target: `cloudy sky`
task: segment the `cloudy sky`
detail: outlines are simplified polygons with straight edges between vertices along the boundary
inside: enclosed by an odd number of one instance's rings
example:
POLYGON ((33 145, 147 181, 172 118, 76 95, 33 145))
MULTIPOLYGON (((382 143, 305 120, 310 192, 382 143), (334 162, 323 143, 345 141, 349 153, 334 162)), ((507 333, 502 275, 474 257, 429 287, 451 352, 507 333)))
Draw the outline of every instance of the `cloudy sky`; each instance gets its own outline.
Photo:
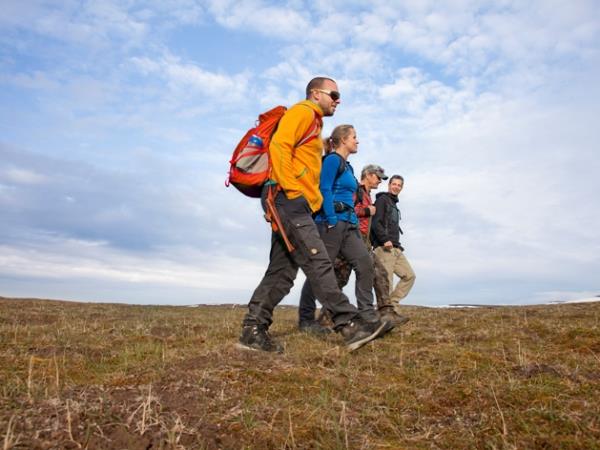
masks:
MULTIPOLYGON (((306 82, 316 74, 337 78, 343 100, 335 116, 326 120, 325 132, 342 123, 354 123, 360 140, 359 152, 351 161, 356 169, 373 162, 407 179, 401 198, 405 249, 418 277, 407 303, 425 305, 456 303, 526 303, 600 295, 600 3, 596 1, 394 1, 331 0, 271 2, 258 0, 76 1, 3 0, 0 18, 0 295, 140 303, 181 304, 247 302, 266 267, 270 236, 257 202, 223 186, 232 150, 258 113, 278 104, 291 105, 302 98, 306 82)), ((296 304, 299 292, 295 289, 285 302, 296 304)))

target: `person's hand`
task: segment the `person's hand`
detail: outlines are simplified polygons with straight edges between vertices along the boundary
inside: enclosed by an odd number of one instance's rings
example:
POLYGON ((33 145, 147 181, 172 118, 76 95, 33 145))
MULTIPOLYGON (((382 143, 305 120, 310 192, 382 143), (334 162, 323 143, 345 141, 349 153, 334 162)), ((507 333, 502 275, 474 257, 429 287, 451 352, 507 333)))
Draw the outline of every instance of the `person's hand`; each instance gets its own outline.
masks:
POLYGON ((376 212, 376 207, 372 205, 369 205, 368 208, 370 212, 370 216, 374 216, 376 212))

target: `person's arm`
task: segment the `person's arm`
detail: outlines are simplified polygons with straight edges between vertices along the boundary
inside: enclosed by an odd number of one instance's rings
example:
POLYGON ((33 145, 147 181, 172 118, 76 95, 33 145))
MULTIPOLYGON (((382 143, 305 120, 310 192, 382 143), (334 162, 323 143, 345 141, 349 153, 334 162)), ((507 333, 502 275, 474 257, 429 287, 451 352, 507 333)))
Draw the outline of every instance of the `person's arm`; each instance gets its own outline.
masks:
POLYGON ((269 150, 272 168, 271 178, 278 183, 284 191, 293 190, 299 191, 301 188, 297 180, 300 174, 295 173, 293 162, 294 148, 296 144, 303 138, 305 134, 314 123, 314 112, 308 107, 301 105, 296 105, 288 110, 279 122, 277 130, 273 136, 270 143, 269 150))
POLYGON ((335 154, 330 156, 325 157, 323 161, 320 177, 320 189, 323 199, 322 209, 327 222, 331 226, 336 226, 338 219, 334 209, 334 195, 333 188, 341 163, 341 156, 335 154))
POLYGON ((365 197, 369 195, 364 189, 360 184, 355 195, 355 212, 358 218, 366 218, 372 216, 375 210, 374 206, 365 201, 365 197))

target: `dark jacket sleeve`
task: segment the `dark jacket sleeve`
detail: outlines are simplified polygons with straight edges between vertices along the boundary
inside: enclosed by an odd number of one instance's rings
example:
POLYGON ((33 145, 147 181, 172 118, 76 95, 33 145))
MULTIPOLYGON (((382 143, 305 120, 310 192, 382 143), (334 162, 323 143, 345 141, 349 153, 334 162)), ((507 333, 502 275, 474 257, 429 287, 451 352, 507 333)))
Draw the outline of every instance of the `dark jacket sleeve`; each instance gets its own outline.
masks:
POLYGON ((382 245, 389 240, 388 234, 386 228, 386 215, 387 203, 383 196, 379 196, 375 202, 376 212, 372 219, 371 228, 371 233, 375 236, 374 244, 378 245, 382 245))

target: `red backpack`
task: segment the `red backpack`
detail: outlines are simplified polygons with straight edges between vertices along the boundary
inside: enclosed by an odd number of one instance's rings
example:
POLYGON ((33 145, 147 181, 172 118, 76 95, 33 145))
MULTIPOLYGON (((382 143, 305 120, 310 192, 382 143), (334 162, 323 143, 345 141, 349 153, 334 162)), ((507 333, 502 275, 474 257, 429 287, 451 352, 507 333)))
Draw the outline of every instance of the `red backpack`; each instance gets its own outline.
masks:
MULTIPOLYGON (((233 184, 240 192, 251 197, 259 198, 264 184, 270 178, 271 164, 268 151, 271 139, 280 120, 288 109, 283 106, 278 106, 259 115, 256 125, 248 131, 235 148, 230 163, 230 169, 225 185, 233 184)), ((315 113, 315 120, 302 138, 295 146, 296 148, 319 136, 320 124, 315 113)))

